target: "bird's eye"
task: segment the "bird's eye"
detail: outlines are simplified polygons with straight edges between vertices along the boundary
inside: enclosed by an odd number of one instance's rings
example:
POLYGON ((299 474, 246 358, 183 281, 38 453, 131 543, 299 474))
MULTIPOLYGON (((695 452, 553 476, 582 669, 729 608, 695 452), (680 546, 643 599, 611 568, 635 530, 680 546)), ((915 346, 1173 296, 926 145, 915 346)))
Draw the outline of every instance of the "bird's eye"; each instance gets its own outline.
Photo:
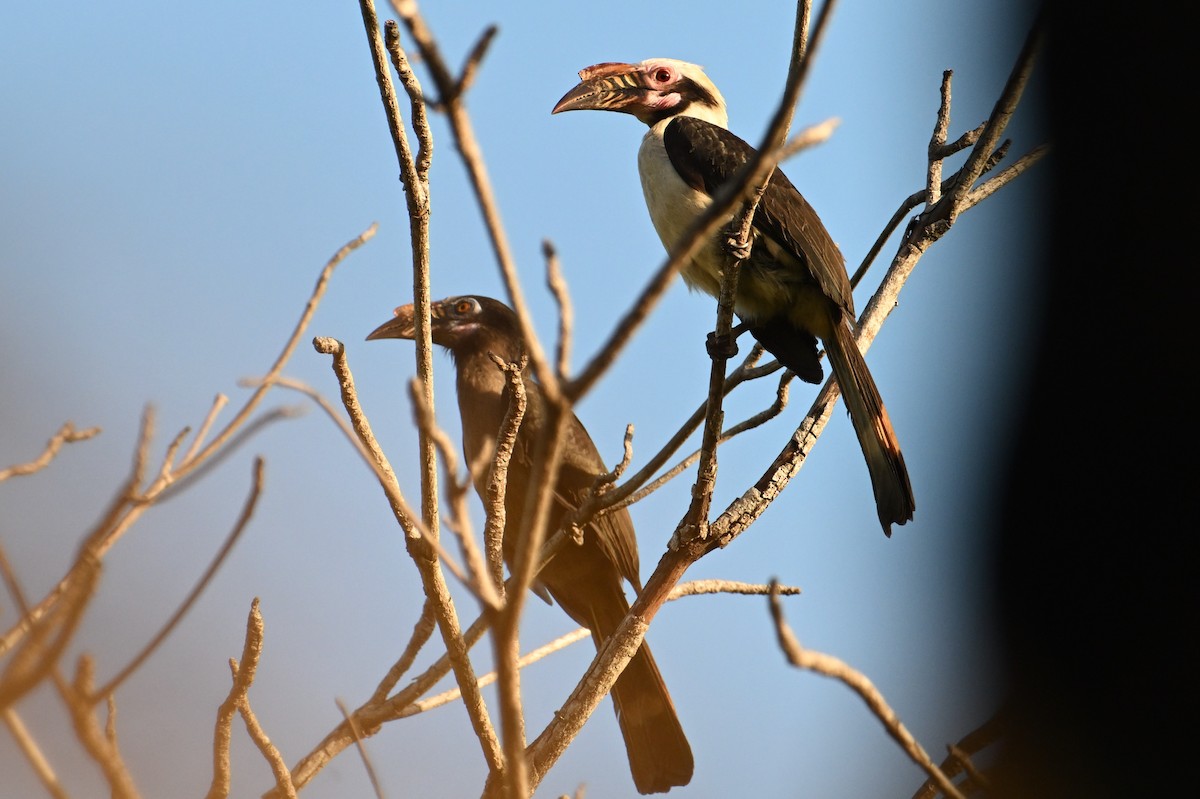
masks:
POLYGON ((461 298, 455 302, 454 307, 455 313, 459 315, 466 315, 474 313, 478 308, 478 304, 473 298, 461 298))
POLYGON ((655 69, 652 76, 654 81, 658 83, 668 83, 672 78, 672 73, 667 67, 660 67, 655 69))

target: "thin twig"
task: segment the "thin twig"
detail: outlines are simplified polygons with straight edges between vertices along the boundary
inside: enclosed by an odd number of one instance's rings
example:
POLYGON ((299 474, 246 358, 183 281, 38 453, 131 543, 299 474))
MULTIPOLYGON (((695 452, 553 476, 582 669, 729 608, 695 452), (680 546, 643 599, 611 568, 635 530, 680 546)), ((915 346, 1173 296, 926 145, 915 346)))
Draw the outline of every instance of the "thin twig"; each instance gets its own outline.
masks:
POLYGON ((492 579, 485 559, 476 544, 467 503, 470 489, 470 474, 465 481, 459 478, 456 449, 447 434, 436 425, 432 408, 426 407, 418 380, 410 381, 410 398, 415 408, 418 428, 433 441, 441 455, 449 512, 448 525, 459 543, 465 567, 458 566, 440 544, 439 540, 429 542, 438 549, 439 555, 453 573, 483 606, 495 609, 501 606, 502 600, 496 589, 498 582, 492 579))
POLYGON ((168 620, 159 631, 132 660, 91 697, 93 702, 111 695, 131 674, 139 668, 174 630, 212 580, 250 521, 262 492, 264 468, 264 461, 261 456, 254 460, 252 485, 239 517, 231 531, 204 573, 173 615, 168 620))
MULTIPOLYGON (((577 628, 571 632, 561 636, 543 646, 533 650, 518 659, 517 664, 518 668, 524 668, 577 642, 590 639, 590 631, 585 628, 577 628)), ((397 716, 402 718, 409 717, 449 703, 462 697, 460 692, 456 687, 426 699, 410 703, 397 716)), ((493 671, 479 677, 479 687, 485 687, 495 682, 497 678, 497 672, 493 671)))
POLYGON ((10 707, 0 713, 1 718, 42 785, 53 799, 69 799, 68 795, 42 751, 15 710, 10 707))
MULTIPOLYGON (((278 750, 272 743, 251 709, 247 692, 239 694, 237 708, 251 739, 269 765, 276 779, 276 787, 286 799, 296 799, 297 793, 286 764, 278 750)), ((231 663, 231 667, 238 668, 236 663, 231 663)))
POLYGON ((263 379, 263 383, 252 395, 229 423, 201 451, 182 463, 174 473, 174 478, 178 480, 197 467, 225 443, 254 411, 268 390, 273 379, 281 373, 303 335, 325 292, 335 268, 354 251, 373 238, 379 226, 374 223, 364 231, 338 249, 326 263, 319 276, 302 313, 280 354, 263 379))
POLYGON ((115 739, 96 720, 91 702, 87 699, 93 692, 94 662, 87 655, 79 657, 74 683, 68 684, 56 671, 54 677, 56 689, 71 714, 77 740, 100 768, 108 784, 113 799, 136 799, 139 795, 131 775, 121 756, 115 739))
POLYGON ((82 430, 76 430, 72 422, 68 421, 50 438, 43 452, 34 460, 24 464, 15 465, 4 469, 0 469, 0 483, 14 476, 27 476, 45 468, 58 453, 64 444, 86 440, 98 435, 102 430, 98 427, 93 427, 82 430))
POLYGON ((349 713, 345 704, 341 699, 336 699, 336 704, 351 732, 357 749, 372 786, 375 796, 379 799, 383 799, 384 795, 379 779, 368 752, 361 732, 353 718, 349 713))
POLYGON ((424 644, 428 642, 436 626, 431 599, 426 598, 410 639, 403 652, 378 685, 368 704, 379 704, 386 700, 387 696, 412 665, 424 644))
MULTIPOLYGON (((779 415, 786 406, 787 402, 789 385, 794 376, 793 372, 787 371, 781 376, 773 403, 763 410, 724 430, 718 440, 718 444, 722 444, 736 436, 762 425, 779 415)), ((655 478, 614 505, 604 507, 609 511, 634 504, 662 487, 685 471, 700 458, 701 450, 697 449, 655 478)), ((705 409, 702 405, 693 418, 699 422, 705 409)))
POLYGON ((1042 7, 1024 43, 1015 65, 975 144, 958 174, 958 181, 927 213, 922 227, 935 237, 945 232, 964 208, 964 201, 972 190, 976 181, 983 172, 994 150, 1017 107, 1033 68, 1044 34, 1046 9, 1042 7))
MULTIPOLYGON (((508 472, 518 436, 528 405, 528 399, 523 375, 528 363, 524 355, 514 364, 505 363, 493 354, 492 359, 505 375, 509 401, 497 435, 495 451, 487 461, 488 474, 486 484, 485 550, 490 576, 500 597, 506 598, 503 574, 503 553, 504 537, 507 524, 507 502, 508 472)), ((472 469, 479 468, 483 464, 472 464, 472 469)))
POLYGON ((556 371, 562 381, 568 379, 568 374, 572 342, 572 333, 574 325, 574 315, 569 292, 555 248, 550 240, 543 240, 543 254, 546 264, 546 281, 559 309, 559 323, 557 336, 558 346, 556 356, 556 371))
POLYGON ((231 658, 229 662, 233 679, 228 695, 218 708, 213 747, 213 777, 206 799, 226 799, 230 790, 230 762, 231 724, 240 702, 246 695, 253 680, 262 649, 264 625, 259 608, 259 597, 254 597, 247 621, 242 655, 240 661, 231 658))
POLYGON ((811 671, 839 680, 857 694, 884 726, 889 735, 896 740, 913 761, 935 780, 948 798, 963 799, 951 780, 933 763, 930 757, 906 728, 878 690, 867 677, 836 657, 803 648, 786 622, 778 593, 772 592, 769 597, 769 605, 780 647, 789 663, 798 668, 811 671))
MULTIPOLYGON (((986 781, 969 761, 970 755, 975 754, 1002 739, 1006 733, 1009 723, 1007 710, 1002 708, 985 722, 962 737, 958 742, 947 746, 949 754, 940 765, 941 771, 949 778, 953 778, 960 773, 967 773, 972 781, 981 787, 986 786, 986 781)), ((912 799, 935 799, 939 791, 937 783, 930 777, 914 794, 912 799)), ((963 784, 963 791, 969 790, 969 784, 963 784)))
POLYGON ((192 459, 198 451, 220 412, 228 402, 228 397, 222 393, 218 393, 215 397, 212 405, 196 434, 190 447, 183 457, 184 462, 192 459))

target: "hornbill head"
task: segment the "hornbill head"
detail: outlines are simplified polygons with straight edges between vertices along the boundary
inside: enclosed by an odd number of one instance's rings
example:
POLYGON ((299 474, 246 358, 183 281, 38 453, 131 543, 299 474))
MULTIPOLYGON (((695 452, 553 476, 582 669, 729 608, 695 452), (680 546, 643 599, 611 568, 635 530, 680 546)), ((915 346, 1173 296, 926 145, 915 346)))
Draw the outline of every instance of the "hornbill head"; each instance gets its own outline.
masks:
MULTIPOLYGON (((431 303, 431 340, 456 356, 470 352, 491 352, 507 360, 514 361, 518 359, 522 339, 519 322, 514 311, 502 302, 486 296, 466 295, 450 297, 431 303)), ((394 309, 393 318, 382 324, 367 335, 366 340, 386 339, 414 339, 416 333, 414 304, 407 304, 394 309)))
POLYGON ((551 113, 573 110, 604 110, 628 113, 651 126, 664 119, 681 115, 698 117, 721 127, 727 127, 727 113, 722 95, 700 66, 675 59, 655 58, 636 63, 605 62, 579 70, 580 82, 560 99, 551 113))

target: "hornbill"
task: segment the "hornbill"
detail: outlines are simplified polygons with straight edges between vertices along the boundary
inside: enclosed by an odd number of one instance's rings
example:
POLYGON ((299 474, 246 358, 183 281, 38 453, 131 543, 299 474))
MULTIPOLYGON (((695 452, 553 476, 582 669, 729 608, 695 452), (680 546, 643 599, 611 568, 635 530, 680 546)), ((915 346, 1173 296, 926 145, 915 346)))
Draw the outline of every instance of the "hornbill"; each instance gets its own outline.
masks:
MULTIPOLYGON (((511 307, 486 296, 458 296, 431 303, 431 339, 450 352, 456 369, 456 387, 462 426, 463 452, 469 464, 494 453, 500 428, 510 402, 506 378, 488 353, 510 363, 518 362, 525 347, 518 319, 511 307)), ((590 630, 597 649, 616 629, 629 609, 622 578, 641 591, 637 545, 630 514, 623 507, 595 518, 586 525, 580 545, 567 544, 540 570, 534 590, 544 599, 553 598, 576 623, 590 630)), ((663 792, 691 781, 694 759, 666 686, 647 644, 643 642, 611 690, 636 789, 642 794, 663 792)), ((526 504, 536 445, 549 423, 546 400, 527 370, 525 376, 527 403, 509 465, 505 507, 507 519, 503 543, 504 559, 511 565, 526 504)), ((608 471, 591 437, 573 413, 565 428, 561 467, 555 484, 548 523, 551 531, 558 529, 567 513, 581 505, 601 475, 608 471)), ((366 339, 415 338, 414 305, 396 307, 393 318, 373 330, 366 339)), ((487 497, 487 474, 476 474, 475 487, 482 499, 487 497)))
MULTIPOLYGON (((899 443, 875 383, 854 338, 856 319, 844 258, 814 210, 779 168, 768 182, 752 221, 752 251, 741 267, 733 306, 744 327, 783 365, 807 382, 816 383, 823 379, 816 339, 821 340, 844 397, 869 470, 879 518, 886 535, 891 536, 891 523, 903 524, 912 518, 916 505, 899 443)), ((629 113, 649 126, 638 152, 638 166, 645 198, 653 224, 668 253, 721 188, 754 155, 754 148, 728 130, 724 97, 699 66, 674 59, 658 58, 636 63, 601 63, 579 71, 580 82, 560 99, 551 112, 593 109, 629 113)), ((729 254, 714 236, 680 272, 687 286, 719 297, 721 275, 729 254)))

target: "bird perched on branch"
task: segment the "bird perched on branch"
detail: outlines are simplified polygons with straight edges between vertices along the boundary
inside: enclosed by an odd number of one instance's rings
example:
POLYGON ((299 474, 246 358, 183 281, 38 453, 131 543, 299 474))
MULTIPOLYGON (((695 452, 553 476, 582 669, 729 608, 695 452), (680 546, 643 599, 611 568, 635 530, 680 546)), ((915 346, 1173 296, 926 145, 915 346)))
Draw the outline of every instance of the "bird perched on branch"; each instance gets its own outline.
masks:
MULTIPOLYGON (((804 381, 815 383, 823 379, 816 339, 822 342, 842 392, 869 469, 880 522, 889 537, 892 523, 903 524, 913 517, 915 504, 901 448, 872 376, 854 339, 856 319, 844 258, 814 210, 778 168, 769 181, 753 216, 750 255, 741 265, 733 307, 747 330, 782 364, 804 381)), ((727 110, 721 93, 698 65, 661 57, 638 63, 601 63, 579 71, 580 82, 558 101, 551 113, 575 110, 602 110, 629 113, 649 126, 638 153, 639 173, 651 220, 669 253, 698 215, 708 208, 716 194, 753 157, 755 149, 727 129, 727 110)), ((717 236, 680 269, 685 284, 719 297, 722 273, 731 256, 717 236)))
MULTIPOLYGON (((456 387, 462 426, 464 456, 469 464, 493 453, 511 394, 504 374, 488 353, 517 364, 525 348, 516 313, 502 302, 485 296, 458 296, 431 303, 431 339, 451 353, 457 373, 456 387)), ((581 546, 568 543, 541 569, 535 589, 544 597, 547 592, 575 622, 590 630, 597 649, 614 632, 630 608, 621 582, 624 578, 640 593, 639 561, 634 528, 624 507, 594 519, 585 525, 581 546)), ((627 751, 633 780, 640 794, 659 793, 690 782, 694 759, 666 686, 645 641, 615 683, 611 693, 627 751)), ((507 516, 503 549, 505 559, 511 566, 529 492, 535 446, 549 424, 546 401, 537 383, 525 373, 527 404, 509 465, 505 507, 507 516)), ((566 424, 561 466, 551 502, 548 531, 557 530, 567 513, 579 507, 607 468, 593 441, 573 413, 566 424)), ((393 318, 371 332, 366 339, 415 338, 414 305, 396 307, 393 318)), ((482 498, 487 496, 487 474, 476 474, 475 487, 482 498)))

